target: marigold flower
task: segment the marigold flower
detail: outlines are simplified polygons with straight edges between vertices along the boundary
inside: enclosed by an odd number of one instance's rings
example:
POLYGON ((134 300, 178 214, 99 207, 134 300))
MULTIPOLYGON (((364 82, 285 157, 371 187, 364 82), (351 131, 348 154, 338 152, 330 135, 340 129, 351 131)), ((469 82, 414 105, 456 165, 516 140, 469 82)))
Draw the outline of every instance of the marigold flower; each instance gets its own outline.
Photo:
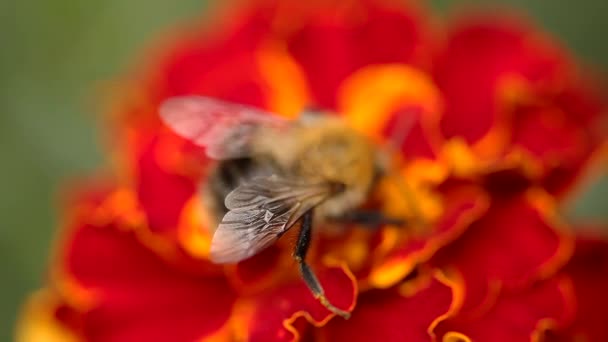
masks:
POLYGON ((487 15, 467 16, 439 30, 420 7, 382 0, 346 1, 330 3, 268 0, 233 6, 202 28, 190 27, 169 37, 118 90, 109 118, 112 152, 119 166, 109 180, 86 183, 73 192, 66 204, 66 221, 47 287, 34 295, 25 307, 18 330, 18 341, 283 341, 306 340, 335 341, 434 341, 607 340, 608 330, 599 319, 606 305, 607 241, 579 235, 559 213, 558 206, 589 165, 597 161, 606 140, 606 108, 595 85, 587 80, 575 63, 552 40, 521 20, 487 15), (201 148, 182 138, 161 123, 157 110, 164 100, 179 95, 202 95, 259 107, 290 119, 310 104, 336 113, 351 127, 382 147, 392 142, 391 137, 403 135, 394 148, 395 177, 380 178, 366 205, 410 221, 404 226, 387 225, 373 229, 354 226, 339 232, 318 230, 307 258, 323 285, 329 302, 353 316, 345 321, 315 299, 302 280, 291 256, 294 228, 271 247, 235 265, 217 265, 208 260, 213 227, 200 195, 212 163, 201 148), (413 123, 405 135, 403 120, 413 123))

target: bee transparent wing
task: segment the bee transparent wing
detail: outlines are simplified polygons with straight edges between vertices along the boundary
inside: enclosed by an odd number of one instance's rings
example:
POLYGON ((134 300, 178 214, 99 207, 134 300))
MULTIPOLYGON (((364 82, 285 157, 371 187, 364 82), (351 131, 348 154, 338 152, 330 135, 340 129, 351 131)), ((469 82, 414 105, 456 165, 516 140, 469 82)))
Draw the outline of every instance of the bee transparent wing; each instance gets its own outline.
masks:
POLYGON ((326 184, 315 184, 285 179, 275 175, 265 178, 256 178, 236 188, 225 198, 225 205, 229 210, 220 223, 214 235, 211 246, 211 260, 216 263, 234 263, 250 257, 272 244, 285 232, 295 224, 307 211, 321 203, 330 193, 326 184))
POLYGON ((207 155, 211 158, 221 160, 238 158, 250 155, 249 149, 251 140, 259 126, 279 128, 286 125, 287 121, 267 112, 250 107, 201 96, 185 96, 183 97, 174 97, 167 100, 161 105, 159 110, 160 116, 164 123, 171 128, 174 132, 198 145, 206 148, 207 155))

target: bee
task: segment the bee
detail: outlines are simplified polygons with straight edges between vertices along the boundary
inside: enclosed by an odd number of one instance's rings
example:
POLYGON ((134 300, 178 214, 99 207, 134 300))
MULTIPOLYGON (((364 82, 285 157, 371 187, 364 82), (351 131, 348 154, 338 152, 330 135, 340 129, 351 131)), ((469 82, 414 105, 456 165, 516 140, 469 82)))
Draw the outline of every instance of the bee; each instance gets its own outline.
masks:
POLYGON ((235 263, 250 257, 271 245, 293 226, 301 226, 293 256, 298 264, 303 279, 315 298, 329 310, 346 318, 350 315, 331 304, 325 296, 323 288, 305 258, 311 241, 312 227, 325 222, 348 222, 372 224, 400 224, 401 220, 388 218, 377 212, 360 211, 360 207, 366 201, 384 166, 378 150, 368 139, 356 132, 335 115, 322 115, 317 112, 304 112, 297 120, 288 120, 259 109, 206 97, 188 96, 167 99, 159 109, 160 117, 169 128, 182 137, 205 149, 207 156, 218 161, 203 187, 203 196, 219 222, 211 241, 210 260, 216 263, 235 263))

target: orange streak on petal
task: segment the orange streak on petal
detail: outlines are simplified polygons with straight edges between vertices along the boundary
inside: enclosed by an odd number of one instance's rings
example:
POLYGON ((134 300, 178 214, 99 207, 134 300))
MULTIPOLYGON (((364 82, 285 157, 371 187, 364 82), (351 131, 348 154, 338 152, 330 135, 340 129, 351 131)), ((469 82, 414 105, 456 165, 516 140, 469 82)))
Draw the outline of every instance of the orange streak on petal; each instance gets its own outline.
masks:
POLYGON ((426 288, 428 288, 435 276, 429 271, 428 267, 424 267, 420 266, 418 275, 414 279, 408 280, 404 282, 398 286, 398 291, 400 295, 407 298, 415 296, 419 292, 426 288))
POLYGON ((558 282, 558 287, 564 298, 564 312, 559 318, 555 317, 550 318, 548 317, 540 319, 536 325, 530 336, 532 342, 541 342, 545 341, 546 331, 557 330, 564 326, 568 326, 575 319, 577 307, 576 294, 570 278, 562 277, 558 282))
POLYGON ((545 332, 558 328, 557 322, 552 318, 544 318, 538 321, 535 328, 531 334, 530 338, 531 342, 543 342, 545 339, 545 332))
POLYGON ((198 342, 218 342, 233 341, 235 340, 234 335, 234 333, 232 329, 232 325, 227 321, 222 328, 221 328, 210 336, 204 337, 197 341, 198 342))
POLYGON ((400 238, 403 233, 403 229, 399 227, 394 227, 388 226, 380 231, 381 237, 380 243, 375 252, 379 257, 384 257, 386 253, 392 250, 397 244, 400 240, 400 238))
POLYGON ((255 302, 248 298, 239 298, 235 304, 234 304, 232 313, 228 325, 231 327, 233 338, 228 340, 237 341, 247 341, 250 328, 249 329, 255 310, 255 302))
MULTIPOLYGON (((315 320, 307 311, 300 311, 296 312, 290 317, 283 321, 283 326, 294 335, 292 341, 299 341, 299 333, 293 324, 300 316, 304 318, 315 327, 322 327, 333 318, 338 315, 334 313, 330 313, 323 319, 319 321, 315 320)), ((340 267, 351 281, 353 285, 353 302, 347 309, 343 310, 347 312, 352 312, 356 306, 356 303, 358 291, 357 280, 348 267, 344 262, 340 262, 333 260, 324 260, 325 266, 332 267, 340 267)))
POLYGON ((76 342, 81 340, 74 333, 55 319, 54 314, 55 309, 58 303, 49 290, 45 289, 36 292, 29 297, 20 314, 17 323, 15 337, 15 342, 76 342))
POLYGON ((532 179, 536 179, 542 176, 544 167, 540 161, 536 157, 532 156, 530 152, 519 146, 514 146, 506 155, 501 158, 503 159, 501 162, 505 168, 517 166, 527 177, 532 179))
POLYGON ((397 258, 384 263, 380 266, 374 269, 371 273, 368 280, 373 287, 384 289, 390 287, 403 278, 413 270, 415 266, 415 264, 411 258, 404 260, 397 258))
POLYGON ((480 198, 475 203, 473 208, 469 209, 466 215, 459 216, 457 221, 453 223, 454 227, 448 232, 444 232, 429 238, 420 249, 413 251, 409 251, 407 255, 397 253, 381 260, 379 264, 374 267, 370 273, 368 280, 371 287, 386 288, 391 286, 411 272, 415 266, 430 259, 436 251, 457 236, 475 220, 479 217, 480 214, 486 211, 489 205, 489 199, 483 194, 475 190, 466 189, 463 193, 471 191, 475 198, 480 198))
POLYGON ((269 109, 273 112, 289 118, 295 118, 310 102, 310 97, 306 79, 304 74, 297 63, 288 53, 286 47, 277 43, 273 43, 266 46, 259 51, 257 56, 259 69, 268 87, 268 94, 267 94, 269 109))
POLYGON ((495 92, 495 100, 498 110, 497 117, 493 125, 484 136, 473 144, 473 150, 481 157, 485 159, 492 159, 497 158, 507 145, 511 136, 511 127, 509 114, 514 106, 523 103, 528 103, 533 100, 531 87, 528 81, 520 75, 507 73, 508 74, 501 75, 499 80, 497 80, 497 86, 495 92))
POLYGON ((432 184, 438 184, 444 181, 447 177, 449 173, 445 165, 445 164, 433 160, 425 159, 416 159, 408 163, 407 162, 405 173, 409 180, 410 179, 415 180, 420 182, 424 182, 432 184))
POLYGON ((540 213, 542 218, 547 222, 549 226, 556 230, 559 237, 559 245, 554 255, 539 267, 538 274, 540 278, 546 278, 552 275, 568 261, 574 253, 575 245, 575 239, 572 233, 568 231, 566 223, 561 218, 558 213, 557 205, 554 198, 545 191, 539 188, 532 188, 526 193, 527 199, 536 210, 540 213))
POLYGON ((72 307, 82 311, 85 311, 95 306, 99 301, 99 294, 92 289, 89 289, 80 284, 74 277, 65 270, 61 268, 55 268, 52 272, 52 282, 60 296, 72 307))
POLYGON ((338 99, 340 111, 344 114, 346 120, 357 130, 378 137, 387 120, 392 112, 402 106, 412 105, 421 107, 437 121, 441 108, 441 102, 439 92, 428 75, 422 71, 405 65, 397 64, 370 65, 357 71, 344 81, 339 91, 338 99))
POLYGON ((461 177, 471 176, 477 173, 481 162, 477 157, 468 144, 461 138, 453 138, 446 142, 445 143, 441 152, 441 157, 449 166, 454 175, 461 177))
POLYGON ((427 330, 433 341, 436 341, 437 337, 434 331, 439 323, 455 315, 460 309, 464 301, 465 293, 465 288, 464 281, 458 272, 456 270, 447 272, 440 270, 435 270, 434 274, 434 278, 445 285, 451 288, 452 292, 452 301, 450 307, 447 312, 439 316, 431 322, 427 330))
POLYGON ((178 238, 182 246, 193 256, 199 258, 208 259, 211 243, 211 233, 204 227, 209 227, 210 218, 207 216, 206 212, 201 206, 200 200, 198 196, 193 196, 184 206, 179 222, 178 238))
POLYGON ((444 143, 440 152, 440 160, 447 165, 450 171, 455 175, 460 177, 469 178, 484 174, 507 169, 517 169, 529 178, 536 179, 542 176, 543 170, 542 164, 523 148, 517 146, 513 147, 504 155, 497 159, 493 159, 487 156, 482 155, 461 138, 453 138, 444 143))
POLYGON ((416 159, 407 165, 404 171, 404 176, 410 186, 411 191, 416 203, 415 214, 420 215, 423 222, 432 222, 439 218, 445 209, 440 195, 433 190, 433 186, 439 184, 445 180, 448 175, 448 171, 444 164, 440 162, 423 159, 416 159))
POLYGON ((138 227, 144 225, 146 220, 145 215, 139 206, 135 193, 128 189, 119 188, 110 195, 104 204, 103 208, 114 215, 115 215, 126 225, 130 227, 138 227))
POLYGON ((472 342, 472 341, 469 337, 464 334, 457 332, 454 331, 450 331, 445 334, 442 340, 444 342, 472 342))

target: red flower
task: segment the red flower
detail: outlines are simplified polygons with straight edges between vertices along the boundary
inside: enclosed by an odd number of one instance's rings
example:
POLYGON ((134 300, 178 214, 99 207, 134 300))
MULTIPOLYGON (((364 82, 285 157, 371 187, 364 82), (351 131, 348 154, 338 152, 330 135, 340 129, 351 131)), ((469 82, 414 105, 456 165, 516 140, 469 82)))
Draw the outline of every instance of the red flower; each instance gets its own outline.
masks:
POLYGON ((602 341, 608 330, 595 317, 605 305, 601 272, 602 240, 577 239, 556 208, 565 193, 600 152, 607 133, 601 131, 606 109, 569 57, 544 36, 523 22, 492 16, 467 17, 450 26, 441 40, 430 33, 438 31, 419 9, 381 0, 334 2, 259 1, 230 10, 209 29, 188 29, 159 46, 132 81, 126 83, 111 115, 112 148, 122 166, 106 185, 87 184, 67 204, 67 223, 48 287, 31 298, 19 329, 19 340, 45 339, 99 341, 285 340, 360 341, 504 340, 565 339, 584 336, 591 341, 602 341), (179 95, 203 95, 259 107, 292 119, 309 104, 335 112, 345 123, 381 147, 403 134, 392 156, 399 177, 381 177, 375 185, 366 204, 390 216, 410 218, 405 227, 388 225, 372 230, 354 226, 339 232, 318 230, 307 258, 334 306, 353 315, 348 321, 338 317, 313 297, 299 275, 291 255, 294 230, 257 255, 234 265, 215 265, 209 261, 212 230, 209 213, 202 208, 200 191, 214 162, 206 158, 203 149, 175 134, 160 122, 157 109, 164 100, 179 95), (404 121, 413 123, 405 136, 404 121))

